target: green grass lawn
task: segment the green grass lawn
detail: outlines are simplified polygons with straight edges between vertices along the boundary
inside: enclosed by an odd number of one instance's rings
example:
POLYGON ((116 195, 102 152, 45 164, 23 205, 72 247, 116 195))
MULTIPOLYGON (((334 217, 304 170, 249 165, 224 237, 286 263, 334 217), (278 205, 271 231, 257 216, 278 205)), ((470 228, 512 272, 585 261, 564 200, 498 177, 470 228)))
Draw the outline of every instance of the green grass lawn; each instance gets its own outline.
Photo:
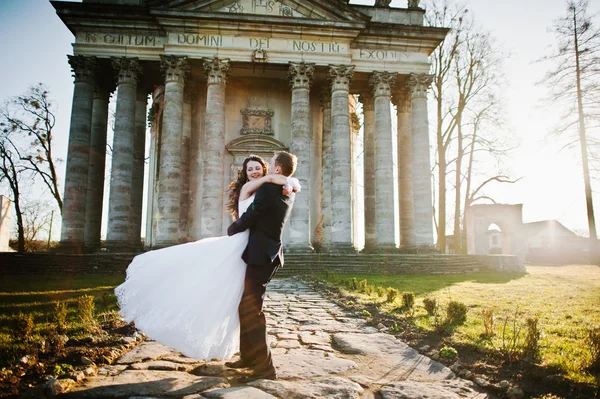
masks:
POLYGON ((0 367, 7 366, 14 360, 11 355, 14 342, 11 332, 15 325, 15 321, 19 313, 33 315, 35 326, 32 335, 40 335, 50 324, 57 301, 68 304, 68 318, 72 327, 69 332, 69 336, 76 336, 81 329, 76 316, 76 303, 78 298, 85 295, 94 296, 97 314, 117 310, 116 300, 113 292, 114 288, 124 280, 124 276, 65 276, 61 277, 47 276, 6 276, 0 280, 0 352, 0 367))
MULTIPOLYGON (((542 330, 540 366, 560 372, 570 381, 597 385, 599 377, 586 370, 591 358, 585 339, 589 327, 600 325, 600 268, 596 266, 584 266, 574 265, 560 267, 528 266, 526 275, 513 275, 493 273, 483 273, 459 275, 335 275, 334 279, 366 279, 370 285, 395 288, 402 292, 414 292, 417 297, 413 322, 425 331, 434 331, 433 318, 422 308, 423 298, 434 298, 443 306, 452 300, 463 302, 468 308, 467 322, 452 331, 445 341, 455 345, 470 345, 494 350, 502 347, 502 331, 506 330, 506 336, 511 337, 515 318, 518 326, 522 326, 528 317, 537 317, 542 330), (495 316, 495 336, 488 338, 482 336, 484 329, 481 313, 482 309, 493 309, 495 316), (508 320, 507 327, 503 328, 504 320, 508 320)), ((379 309, 385 312, 395 312, 401 301, 400 297, 394 305, 383 304, 384 299, 351 292, 365 302, 380 302, 379 309)), ((524 328, 520 334, 524 338, 525 332, 524 328)))

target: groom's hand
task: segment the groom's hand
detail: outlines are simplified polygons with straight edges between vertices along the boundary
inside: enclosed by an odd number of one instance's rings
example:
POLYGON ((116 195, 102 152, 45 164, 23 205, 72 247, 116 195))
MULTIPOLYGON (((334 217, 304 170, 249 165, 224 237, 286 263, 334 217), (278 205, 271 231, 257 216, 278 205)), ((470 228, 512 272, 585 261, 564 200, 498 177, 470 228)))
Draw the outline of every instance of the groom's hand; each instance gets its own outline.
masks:
POLYGON ((234 222, 228 227, 227 232, 228 236, 231 236, 237 233, 238 233, 237 228, 237 224, 238 223, 234 222))

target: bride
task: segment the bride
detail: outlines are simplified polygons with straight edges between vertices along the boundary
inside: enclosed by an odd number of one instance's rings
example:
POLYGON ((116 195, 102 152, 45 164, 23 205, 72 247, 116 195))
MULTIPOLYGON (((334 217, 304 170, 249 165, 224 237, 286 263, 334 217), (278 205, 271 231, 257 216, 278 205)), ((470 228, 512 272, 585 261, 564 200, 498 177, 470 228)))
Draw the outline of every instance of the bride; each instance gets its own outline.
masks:
MULTIPOLYGON (((135 326, 149 337, 190 357, 198 360, 229 359, 239 350, 239 328, 238 307, 244 288, 246 265, 241 257, 248 241, 249 232, 247 230, 232 236, 215 237, 153 251, 136 256, 128 267, 126 281, 115 289, 121 314, 127 322, 135 322, 135 326)), ((297 179, 275 174, 267 174, 267 163, 257 155, 249 155, 238 172, 238 179, 230 184, 230 193, 227 209, 237 219, 253 201, 256 190, 263 184, 268 182, 283 185, 284 194, 299 191, 300 187, 297 179)))

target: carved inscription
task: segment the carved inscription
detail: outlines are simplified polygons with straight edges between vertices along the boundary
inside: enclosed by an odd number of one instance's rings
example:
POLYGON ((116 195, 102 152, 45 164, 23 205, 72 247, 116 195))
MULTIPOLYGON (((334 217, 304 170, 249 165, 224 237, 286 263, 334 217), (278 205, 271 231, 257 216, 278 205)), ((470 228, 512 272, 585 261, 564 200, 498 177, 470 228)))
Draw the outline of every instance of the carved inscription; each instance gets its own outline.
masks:
POLYGON ((318 42, 299 40, 293 40, 293 51, 312 52, 335 53, 341 53, 341 47, 338 43, 324 42, 318 42))
POLYGON ((399 61, 406 56, 404 53, 396 51, 375 49, 362 48, 362 49, 353 50, 353 55, 363 60, 374 61, 399 61))
POLYGON ((177 34, 177 44, 199 45, 209 47, 223 47, 223 36, 219 35, 210 35, 188 34, 177 34))
POLYGON ((89 43, 105 44, 131 46, 152 47, 163 46, 163 41, 161 37, 144 35, 124 34, 106 33, 108 34, 96 33, 85 33, 80 36, 83 40, 77 40, 89 43))
POLYGON ((251 49, 268 49, 269 47, 269 43, 270 39, 268 38, 249 38, 249 45, 251 49))
POLYGON ((290 7, 288 5, 284 5, 281 0, 237 0, 219 10, 222 11, 232 13, 247 13, 265 15, 275 15, 291 17, 302 17, 300 13, 296 12, 290 7))

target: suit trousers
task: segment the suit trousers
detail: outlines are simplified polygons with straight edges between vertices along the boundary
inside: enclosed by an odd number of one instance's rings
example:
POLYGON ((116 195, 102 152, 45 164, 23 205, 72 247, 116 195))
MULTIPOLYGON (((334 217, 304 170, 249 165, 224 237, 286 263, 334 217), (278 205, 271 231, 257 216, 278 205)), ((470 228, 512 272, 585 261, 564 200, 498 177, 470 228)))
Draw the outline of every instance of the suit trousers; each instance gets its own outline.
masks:
POLYGON ((238 309, 240 322, 240 354, 242 361, 250 366, 256 373, 260 373, 274 371, 271 354, 267 340, 266 321, 263 311, 263 305, 266 289, 268 283, 280 266, 270 266, 248 264, 246 271, 244 290, 240 304, 238 309))

